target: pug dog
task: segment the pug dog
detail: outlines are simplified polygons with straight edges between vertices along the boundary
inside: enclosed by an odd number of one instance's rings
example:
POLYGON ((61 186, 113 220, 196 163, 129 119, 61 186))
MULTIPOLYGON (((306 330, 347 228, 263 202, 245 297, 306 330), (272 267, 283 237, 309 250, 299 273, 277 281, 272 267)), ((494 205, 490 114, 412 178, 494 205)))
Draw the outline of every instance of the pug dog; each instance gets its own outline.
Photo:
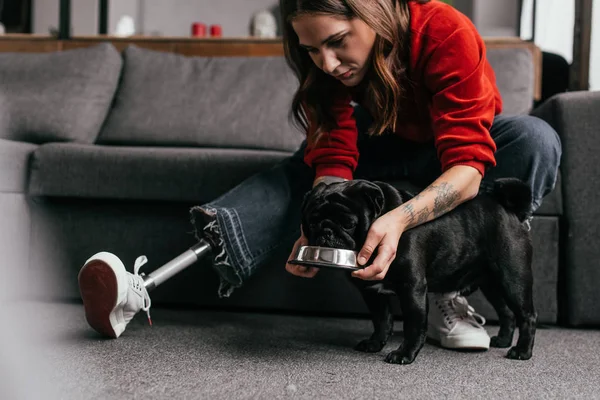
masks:
MULTIPOLYGON (((506 353, 509 359, 528 360, 532 355, 537 318, 533 303, 532 243, 529 231, 524 223, 531 203, 531 189, 519 179, 496 179, 492 193, 482 193, 438 218, 404 232, 399 241, 396 256, 383 280, 367 281, 348 276, 360 291, 372 317, 374 332, 369 338, 359 342, 354 349, 365 352, 380 352, 393 332, 393 318, 387 294, 394 293, 399 299, 403 316, 404 340, 401 346, 387 355, 385 360, 390 363, 408 364, 414 361, 426 341, 428 308, 427 292, 447 293, 457 291, 466 296, 479 288, 498 313, 500 326, 498 335, 491 339, 491 347, 506 348, 511 346, 516 324, 519 328, 518 343, 506 353)), ((410 193, 398 190, 388 183, 362 180, 353 180, 338 183, 320 184, 307 193, 302 204, 302 228, 309 245, 360 251, 372 223, 380 216, 394 209, 413 197, 410 193)), ((377 256, 375 252, 367 265, 377 256)))

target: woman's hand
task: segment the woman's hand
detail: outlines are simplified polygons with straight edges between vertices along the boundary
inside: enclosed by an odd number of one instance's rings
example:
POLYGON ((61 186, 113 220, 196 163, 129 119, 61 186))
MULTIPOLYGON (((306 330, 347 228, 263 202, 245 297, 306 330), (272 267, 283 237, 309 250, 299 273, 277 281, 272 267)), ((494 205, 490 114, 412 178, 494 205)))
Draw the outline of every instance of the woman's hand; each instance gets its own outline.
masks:
MULTIPOLYGON (((315 276, 319 270, 318 268, 308 267, 297 265, 293 265, 288 262, 286 265, 286 270, 290 273, 294 275, 307 278, 311 278, 315 276)), ((296 241, 294 245, 291 253, 288 260, 292 260, 297 253, 299 247, 308 245, 308 240, 305 236, 301 227, 301 237, 296 241)))
POLYGON ((370 266, 358 271, 353 272, 351 276, 367 280, 383 280, 391 264, 395 258, 400 238, 405 231, 443 215, 462 203, 476 196, 478 192, 482 177, 478 170, 470 166, 456 165, 447 170, 435 181, 420 193, 397 208, 376 219, 369 231, 364 245, 360 252, 357 260, 359 265, 365 265, 375 250, 378 249, 378 255, 370 266))
POLYGON ((385 276, 391 264, 395 258, 399 241, 401 236, 405 229, 401 219, 397 214, 397 210, 393 210, 377 218, 370 228, 365 242, 358 256, 358 265, 365 265, 375 250, 378 249, 378 255, 370 266, 360 270, 352 272, 352 276, 358 278, 365 280, 382 280, 385 276))
MULTIPOLYGON (((310 267, 306 267, 298 265, 293 265, 288 262, 286 265, 286 270, 292 274, 298 276, 307 278, 311 278, 315 276, 319 270, 319 268, 310 267)), ((336 182, 342 182, 347 180, 347 179, 334 176, 322 176, 314 180, 312 187, 316 187, 320 183, 330 184, 336 182)), ((288 259, 289 260, 293 259, 296 254, 299 247, 308 245, 308 240, 305 236, 303 232, 301 226, 301 237, 296 241, 294 245, 291 253, 288 259)))

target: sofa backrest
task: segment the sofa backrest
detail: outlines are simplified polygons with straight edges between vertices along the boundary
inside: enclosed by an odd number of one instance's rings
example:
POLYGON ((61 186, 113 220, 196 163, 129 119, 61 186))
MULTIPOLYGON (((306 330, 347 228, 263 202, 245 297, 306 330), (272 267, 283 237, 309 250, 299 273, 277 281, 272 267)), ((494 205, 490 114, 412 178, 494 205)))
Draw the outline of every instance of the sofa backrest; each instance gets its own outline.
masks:
MULTIPOLYGON (((191 57, 130 46, 120 55, 113 45, 106 43, 82 49, 48 53, 0 53, 0 138, 39 143, 54 141, 73 141, 87 143, 131 145, 220 147, 295 150, 304 136, 289 120, 290 104, 298 82, 282 57, 191 57)), ((529 113, 533 102, 535 81, 533 56, 529 48, 488 48, 487 56, 495 71, 498 85, 504 101, 504 114, 511 115, 529 113)))
POLYGON ((122 65, 122 60, 117 50, 111 44, 99 44, 89 48, 49 53, 0 53, 0 138, 41 144, 46 142, 67 141, 90 143, 95 141, 108 112, 117 87, 122 65))
POLYGON ((524 48, 512 48, 492 48, 487 51, 487 57, 495 73, 497 84, 503 100, 503 115, 513 115, 526 114, 530 112, 533 106, 535 82, 534 60, 531 50, 524 48))
POLYGON ((224 147, 289 150, 295 150, 303 139, 303 134, 291 124, 288 119, 292 97, 298 82, 282 57, 191 57, 130 46, 123 52, 124 64, 122 77, 112 110, 97 141, 101 144, 224 147))
MULTIPOLYGON (((298 83, 282 57, 190 57, 177 54, 145 49, 132 45, 123 52, 124 66, 121 81, 112 110, 97 141, 101 144, 219 147, 252 148, 283 150, 295 150, 303 138, 302 132, 290 124, 289 113, 292 97, 298 83)), ((488 51, 488 58, 496 73, 497 82, 504 100, 504 114, 511 115, 528 113, 532 106, 534 90, 534 71, 531 51, 523 48, 495 48, 488 51)))

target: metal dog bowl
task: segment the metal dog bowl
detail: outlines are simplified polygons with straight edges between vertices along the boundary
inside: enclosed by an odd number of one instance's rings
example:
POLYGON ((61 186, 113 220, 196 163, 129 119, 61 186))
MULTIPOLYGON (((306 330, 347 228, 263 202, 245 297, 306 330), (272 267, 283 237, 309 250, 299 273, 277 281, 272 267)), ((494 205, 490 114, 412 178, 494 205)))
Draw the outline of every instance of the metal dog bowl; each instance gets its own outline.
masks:
POLYGON ((357 264, 357 256, 356 252, 350 250, 313 246, 301 246, 293 260, 288 261, 291 264, 321 268, 329 268, 351 270, 357 270, 361 269, 357 264))

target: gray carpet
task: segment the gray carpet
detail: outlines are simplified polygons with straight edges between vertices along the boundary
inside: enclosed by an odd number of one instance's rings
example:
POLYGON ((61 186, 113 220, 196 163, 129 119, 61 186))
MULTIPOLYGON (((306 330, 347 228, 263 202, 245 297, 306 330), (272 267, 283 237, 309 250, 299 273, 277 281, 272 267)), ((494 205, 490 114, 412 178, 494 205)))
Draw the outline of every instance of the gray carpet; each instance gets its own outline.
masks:
MULTIPOLYGON (((503 358, 507 350, 493 349, 487 352, 456 352, 426 344, 414 364, 408 366, 390 365, 383 361, 384 355, 400 344, 402 324, 397 322, 395 336, 380 354, 362 354, 351 349, 353 345, 371 333, 369 320, 206 311, 154 309, 152 313, 154 327, 149 327, 142 313, 138 314, 122 337, 116 340, 103 340, 87 327, 81 306, 70 304, 28 304, 21 307, 21 318, 35 325, 28 327, 27 339, 34 339, 35 344, 19 347, 16 341, 1 340, 6 346, 1 349, 0 373, 4 378, 4 393, 11 389, 15 398, 40 398, 85 399, 267 399, 290 398, 308 399, 441 398, 600 398, 600 331, 572 330, 554 328, 538 329, 533 359, 529 361, 514 361, 503 358)), ((24 329, 12 331, 24 335, 24 329)))

